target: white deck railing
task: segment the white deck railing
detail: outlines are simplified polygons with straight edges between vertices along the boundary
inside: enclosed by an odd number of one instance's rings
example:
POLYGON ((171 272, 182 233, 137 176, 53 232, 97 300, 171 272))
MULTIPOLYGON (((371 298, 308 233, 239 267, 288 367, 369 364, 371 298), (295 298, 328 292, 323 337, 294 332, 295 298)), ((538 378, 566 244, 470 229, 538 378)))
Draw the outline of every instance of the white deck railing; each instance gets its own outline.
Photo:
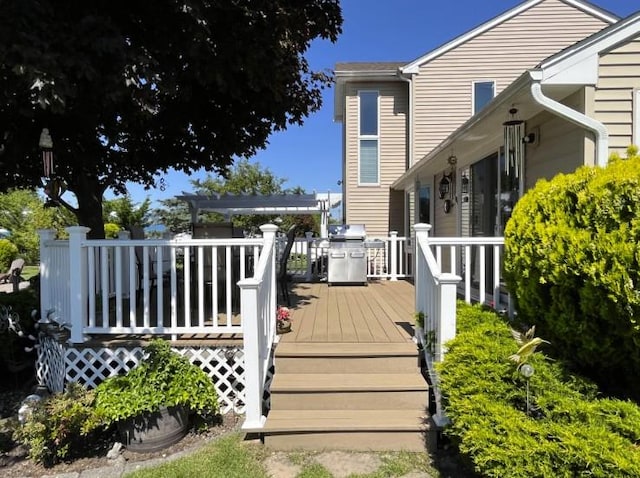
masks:
POLYGON ((243 329, 238 281, 245 279, 258 259, 265 239, 198 239, 185 241, 167 240, 128 240, 126 234, 119 240, 86 240, 86 227, 69 227, 69 241, 53 241, 48 231, 41 232, 41 299, 43 311, 52 307, 72 325, 71 343, 83 343, 87 334, 153 334, 157 335, 242 333, 243 329))
POLYGON ((498 310, 502 309, 505 302, 501 285, 501 258, 505 238, 468 237, 462 238, 429 237, 430 225, 417 223, 414 227, 416 235, 416 257, 415 294, 416 312, 424 314, 424 328, 416 327, 416 339, 423 348, 424 354, 435 395, 436 407, 435 422, 440 425, 447 422, 442 410, 438 379, 433 363, 442 361, 446 352, 446 342, 454 338, 456 334, 456 301, 461 293, 467 303, 475 302, 488 303, 498 310))
POLYGON ((262 428, 266 420, 262 412, 262 401, 276 335, 276 285, 275 266, 276 262, 275 235, 278 228, 273 225, 265 225, 261 227, 264 237, 263 252, 260 256, 253 277, 244 279, 239 282, 241 290, 241 313, 244 323, 243 331, 245 359, 245 373, 246 387, 245 391, 246 407, 246 413, 243 429, 249 430, 262 428))
MULTIPOLYGON (((398 237, 397 232, 391 231, 388 237, 375 238, 380 246, 367 249, 367 277, 371 279, 382 279, 395 280, 412 276, 412 268, 410 238, 398 237)), ((312 237, 308 232, 306 237, 296 239, 291 251, 288 263, 288 272, 294 277, 309 282, 326 276, 328 261, 329 241, 325 238, 312 237)), ((282 251, 286 243, 286 237, 278 237, 278 251, 282 251)))

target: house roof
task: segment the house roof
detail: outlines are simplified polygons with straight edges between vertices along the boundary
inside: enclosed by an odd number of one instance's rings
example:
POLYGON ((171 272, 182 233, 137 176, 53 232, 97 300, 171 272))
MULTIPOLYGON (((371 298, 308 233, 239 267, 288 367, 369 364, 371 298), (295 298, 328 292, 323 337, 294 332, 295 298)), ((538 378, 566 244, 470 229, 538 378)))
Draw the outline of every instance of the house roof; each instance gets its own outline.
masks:
MULTIPOLYGON (((522 3, 442 45, 409 63, 403 62, 351 62, 337 63, 334 70, 336 82, 334 97, 334 121, 343 121, 344 105, 345 83, 349 81, 402 81, 402 75, 409 75, 418 73, 420 67, 425 64, 466 42, 529 9, 546 0, 527 0, 522 3)), ((585 0, 559 0, 565 3, 583 11, 607 23, 614 23, 619 21, 620 17, 585 0)))
POLYGON ((334 97, 334 121, 342 121, 344 105, 345 85, 348 81, 401 81, 399 74, 399 68, 407 62, 353 62, 337 63, 334 70, 335 79, 336 83, 334 97))
MULTIPOLYGON (((510 19, 546 0, 528 0, 482 24, 418 58, 410 63, 400 67, 402 73, 407 74, 418 73, 421 66, 466 42, 510 19)), ((587 1, 581 0, 559 0, 609 23, 613 23, 619 20, 618 16, 587 1)))
POLYGON ((469 153, 472 144, 476 147, 480 147, 492 129, 501 133, 500 125, 504 119, 509 108, 516 104, 519 110, 519 118, 526 120, 543 110, 543 107, 534 101, 531 94, 531 84, 535 81, 540 81, 545 87, 545 95, 560 100, 585 85, 596 84, 598 77, 598 61, 599 55, 640 34, 640 10, 622 20, 547 58, 536 67, 526 71, 499 94, 476 115, 472 117, 422 159, 416 163, 392 184, 391 188, 398 189, 410 186, 416 177, 440 171, 447 167, 446 158, 454 147, 462 166, 479 157, 468 154, 466 158, 461 149, 466 148, 469 153))

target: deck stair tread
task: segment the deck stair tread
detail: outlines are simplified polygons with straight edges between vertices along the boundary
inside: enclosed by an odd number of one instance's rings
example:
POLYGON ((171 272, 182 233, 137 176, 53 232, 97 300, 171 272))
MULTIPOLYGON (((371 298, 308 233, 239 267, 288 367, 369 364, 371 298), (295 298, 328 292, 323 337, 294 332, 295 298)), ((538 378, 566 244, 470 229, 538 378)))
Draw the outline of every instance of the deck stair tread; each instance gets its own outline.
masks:
POLYGON ((385 344, 377 343, 373 344, 369 343, 321 343, 317 342, 299 343, 279 343, 276 349, 276 357, 368 357, 403 356, 417 356, 418 352, 414 343, 410 341, 406 343, 391 343, 385 344))
POLYGON ((354 432, 361 431, 426 431, 430 426, 430 421, 424 410, 271 410, 262 432, 311 432, 350 431, 354 432))
POLYGON ((400 391, 427 390, 427 385, 423 377, 419 373, 389 374, 338 374, 334 373, 324 374, 310 374, 276 373, 271 386, 272 393, 285 392, 304 392, 313 391, 317 392, 338 391, 400 391))

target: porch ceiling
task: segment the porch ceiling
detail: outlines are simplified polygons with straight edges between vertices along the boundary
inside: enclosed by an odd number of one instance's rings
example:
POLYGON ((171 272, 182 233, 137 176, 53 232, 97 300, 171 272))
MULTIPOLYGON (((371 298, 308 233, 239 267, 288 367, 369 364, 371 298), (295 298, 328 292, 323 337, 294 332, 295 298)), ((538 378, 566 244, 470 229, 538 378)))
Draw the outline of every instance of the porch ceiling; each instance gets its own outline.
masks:
MULTIPOLYGON (((406 190, 412 188, 416 180, 421 181, 429 180, 434 176, 449 168, 448 159, 453 153, 457 158, 457 168, 463 168, 496 151, 503 141, 503 129, 502 124, 510 118, 509 110, 513 107, 518 109, 517 118, 527 121, 538 114, 543 110, 542 106, 534 101, 530 89, 532 82, 530 74, 526 72, 492 101, 479 113, 471 118, 455 131, 429 154, 421 158, 397 180, 392 185, 393 189, 406 190)), ((543 90, 547 96, 556 100, 561 100, 579 89, 583 85, 546 85, 543 90)))

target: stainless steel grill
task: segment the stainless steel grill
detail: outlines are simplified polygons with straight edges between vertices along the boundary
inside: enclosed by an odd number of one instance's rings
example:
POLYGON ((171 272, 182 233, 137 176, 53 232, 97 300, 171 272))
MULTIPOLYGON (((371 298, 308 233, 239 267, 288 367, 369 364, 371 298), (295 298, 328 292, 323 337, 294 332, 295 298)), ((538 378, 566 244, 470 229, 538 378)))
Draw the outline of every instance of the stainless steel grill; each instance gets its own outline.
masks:
POLYGON ((346 225, 334 225, 329 228, 328 274, 328 283, 356 283, 367 284, 366 251, 364 241, 366 234, 364 225, 346 225))

